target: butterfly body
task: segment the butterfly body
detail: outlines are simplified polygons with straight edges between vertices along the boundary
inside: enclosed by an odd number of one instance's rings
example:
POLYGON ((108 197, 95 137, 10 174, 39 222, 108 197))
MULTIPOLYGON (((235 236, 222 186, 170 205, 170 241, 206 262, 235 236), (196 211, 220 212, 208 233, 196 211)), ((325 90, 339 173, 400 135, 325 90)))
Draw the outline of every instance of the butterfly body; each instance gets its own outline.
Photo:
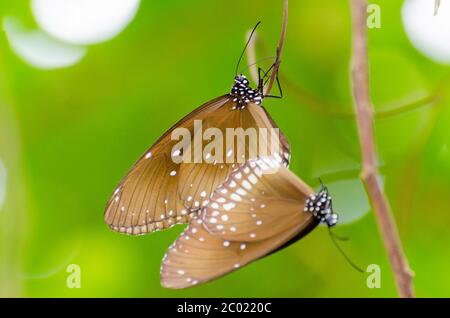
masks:
POLYGON ((261 88, 256 90, 249 87, 249 82, 245 76, 241 75, 237 75, 234 80, 235 82, 231 90, 230 96, 233 97, 233 101, 237 103, 237 109, 243 109, 249 102, 259 105, 262 103, 263 98, 263 94, 261 88))

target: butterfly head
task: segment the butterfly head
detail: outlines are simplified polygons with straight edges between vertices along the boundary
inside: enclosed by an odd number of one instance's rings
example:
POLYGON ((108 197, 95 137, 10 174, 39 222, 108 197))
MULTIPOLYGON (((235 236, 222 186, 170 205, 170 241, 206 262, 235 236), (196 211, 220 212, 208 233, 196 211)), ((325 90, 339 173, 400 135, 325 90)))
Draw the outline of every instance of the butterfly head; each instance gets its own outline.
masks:
POLYGON ((322 223, 324 223, 331 227, 337 224, 338 219, 338 215, 333 211, 332 200, 331 196, 330 196, 326 187, 322 186, 321 190, 317 193, 312 194, 306 199, 304 211, 307 212, 312 213, 315 218, 322 223))
POLYGON ((260 105, 263 99, 262 95, 257 89, 253 89, 249 86, 250 84, 248 79, 244 75, 240 74, 235 76, 233 85, 230 94, 233 98, 233 101, 237 103, 237 109, 243 109, 250 102, 255 104, 260 105))

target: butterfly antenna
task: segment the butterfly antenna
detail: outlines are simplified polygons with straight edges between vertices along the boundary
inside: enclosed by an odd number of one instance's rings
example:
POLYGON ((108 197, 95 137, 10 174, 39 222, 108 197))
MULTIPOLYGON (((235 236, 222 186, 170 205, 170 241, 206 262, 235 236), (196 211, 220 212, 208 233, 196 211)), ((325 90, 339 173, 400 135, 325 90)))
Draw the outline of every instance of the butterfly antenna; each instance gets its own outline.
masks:
POLYGON ((322 188, 324 187, 324 185, 321 178, 319 176, 318 179, 320 183, 322 188))
POLYGON ((273 56, 267 56, 269 57, 262 58, 252 63, 247 66, 249 68, 260 63, 264 61, 270 60, 276 58, 273 56))
POLYGON ((237 75, 238 69, 241 61, 251 40, 254 33, 256 29, 261 22, 262 21, 258 21, 257 23, 252 30, 249 37, 241 54, 238 60, 235 71, 235 75, 237 75))
POLYGON ((343 241, 348 241, 350 240, 349 237, 341 236, 337 234, 330 230, 329 232, 331 236, 333 236, 336 240, 343 241))
POLYGON ((328 232, 329 230, 330 237, 336 247, 346 260, 354 269, 361 273, 364 273, 364 271, 358 266, 353 262, 350 259, 343 250, 338 243, 335 235, 331 230, 329 226, 328 228, 328 232))
POLYGON ((323 190, 328 191, 328 188, 325 186, 320 177, 318 179, 320 183, 321 187, 321 192, 323 190))

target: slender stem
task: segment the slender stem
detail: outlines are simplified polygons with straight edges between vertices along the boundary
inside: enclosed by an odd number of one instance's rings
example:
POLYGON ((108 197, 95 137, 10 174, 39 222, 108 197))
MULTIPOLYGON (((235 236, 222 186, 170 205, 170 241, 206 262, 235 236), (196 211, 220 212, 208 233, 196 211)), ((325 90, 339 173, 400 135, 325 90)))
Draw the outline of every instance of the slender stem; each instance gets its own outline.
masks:
POLYGON ((381 111, 374 113, 375 117, 378 119, 383 119, 393 117, 407 113, 411 111, 416 110, 425 106, 432 106, 437 105, 441 98, 441 95, 437 94, 431 94, 431 95, 420 98, 416 100, 388 110, 381 111))
MULTIPOLYGON (((355 115, 354 111, 347 111, 344 104, 333 103, 326 101, 311 93, 295 83, 280 71, 279 74, 280 79, 284 86, 286 86, 291 95, 304 105, 314 112, 326 116, 330 116, 343 119, 355 119, 355 115)), ((396 102, 394 107, 390 107, 386 110, 374 111, 374 116, 378 119, 384 119, 397 116, 428 106, 434 107, 442 98, 444 94, 444 86, 442 84, 448 85, 450 81, 450 76, 447 77, 437 89, 426 96, 404 103, 400 103, 396 102)), ((379 108, 385 108, 382 104, 379 108)))
POLYGON ((352 15, 353 45, 353 54, 352 77, 354 98, 361 149, 362 163, 361 179, 365 185, 367 193, 370 198, 376 217, 380 233, 391 264, 399 293, 401 297, 414 297, 412 282, 412 274, 402 248, 401 243, 392 213, 387 199, 382 189, 378 179, 378 172, 376 156, 375 143, 373 133, 373 112, 370 99, 369 86, 366 18, 367 0, 350 0, 352 15))
POLYGON ((276 51, 276 56, 274 64, 269 81, 266 86, 264 91, 264 95, 269 95, 272 89, 274 83, 278 74, 279 67, 281 60, 280 60, 286 33, 288 14, 288 0, 284 0, 283 17, 282 28, 280 37, 278 45, 276 51))

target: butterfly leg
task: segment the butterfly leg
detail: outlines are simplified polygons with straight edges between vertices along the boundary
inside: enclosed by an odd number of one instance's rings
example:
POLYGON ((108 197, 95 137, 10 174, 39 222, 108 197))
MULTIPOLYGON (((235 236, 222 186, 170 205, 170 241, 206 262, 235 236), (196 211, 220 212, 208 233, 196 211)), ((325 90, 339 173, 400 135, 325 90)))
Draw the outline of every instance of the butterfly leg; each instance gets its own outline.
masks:
MULTIPOLYGON (((276 64, 272 64, 269 69, 265 72, 260 66, 258 69, 258 89, 261 94, 263 93, 263 89, 265 85, 269 82, 270 78, 269 74, 272 70, 276 64), (261 74, 263 71, 265 75, 261 76, 261 74)), ((271 98, 282 98, 283 94, 281 86, 279 79, 278 72, 276 75, 276 80, 277 84, 280 94, 279 96, 275 95, 265 95, 264 98, 268 97, 271 98)))
POLYGON ((279 96, 277 95, 265 95, 264 98, 268 98, 266 97, 272 98, 276 98, 281 99, 283 97, 283 93, 279 79, 278 74, 276 76, 276 80, 280 95, 279 96))
POLYGON ((258 67, 258 90, 261 95, 263 94, 264 82, 264 77, 266 76, 266 72, 263 76, 261 76, 264 71, 261 67, 258 67))
POLYGON ((263 83, 264 87, 268 82, 270 78, 269 74, 273 68, 274 66, 274 64, 272 64, 270 68, 266 71, 264 72, 263 79, 265 79, 264 84, 263 83))

